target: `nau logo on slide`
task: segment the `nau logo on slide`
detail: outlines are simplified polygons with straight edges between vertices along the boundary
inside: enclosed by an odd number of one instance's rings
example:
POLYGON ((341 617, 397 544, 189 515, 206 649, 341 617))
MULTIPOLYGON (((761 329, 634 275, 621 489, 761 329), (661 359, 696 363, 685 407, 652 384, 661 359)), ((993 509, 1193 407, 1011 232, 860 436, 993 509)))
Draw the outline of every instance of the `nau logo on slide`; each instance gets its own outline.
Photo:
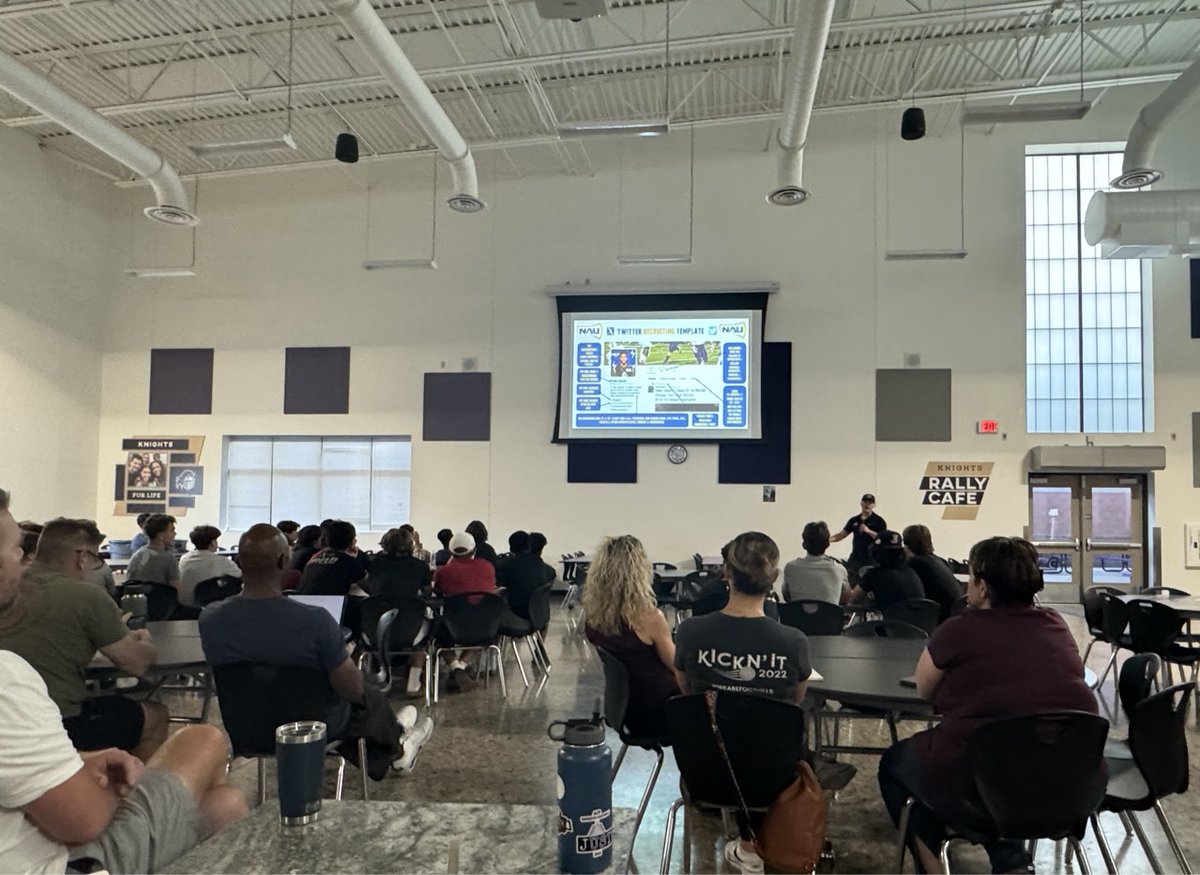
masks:
POLYGON ((601 337, 601 325, 597 323, 595 324, 577 325, 576 330, 577 336, 588 337, 601 337))
POLYGON ((745 323, 722 323, 719 327, 721 336, 735 336, 741 338, 745 336, 745 323))

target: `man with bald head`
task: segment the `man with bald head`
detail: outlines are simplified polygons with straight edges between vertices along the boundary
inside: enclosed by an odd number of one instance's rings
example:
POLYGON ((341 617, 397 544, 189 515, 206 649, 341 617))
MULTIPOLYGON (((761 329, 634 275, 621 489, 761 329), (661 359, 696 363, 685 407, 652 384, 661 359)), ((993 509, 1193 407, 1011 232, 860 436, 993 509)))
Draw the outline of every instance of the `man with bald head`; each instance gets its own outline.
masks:
POLYGON ((386 774, 389 762, 399 771, 410 770, 422 745, 432 732, 432 721, 427 717, 418 722, 416 710, 409 706, 396 718, 377 689, 365 687, 363 678, 346 651, 340 626, 327 611, 283 597, 281 582, 285 571, 290 567, 290 548, 284 535, 274 525, 256 524, 244 533, 239 542, 237 561, 242 570, 243 588, 241 594, 205 607, 198 623, 207 662, 213 666, 241 663, 257 663, 285 667, 316 668, 327 672, 336 697, 324 719, 330 740, 367 738, 370 775, 378 781, 386 774), (397 724, 406 731, 402 749, 397 724))

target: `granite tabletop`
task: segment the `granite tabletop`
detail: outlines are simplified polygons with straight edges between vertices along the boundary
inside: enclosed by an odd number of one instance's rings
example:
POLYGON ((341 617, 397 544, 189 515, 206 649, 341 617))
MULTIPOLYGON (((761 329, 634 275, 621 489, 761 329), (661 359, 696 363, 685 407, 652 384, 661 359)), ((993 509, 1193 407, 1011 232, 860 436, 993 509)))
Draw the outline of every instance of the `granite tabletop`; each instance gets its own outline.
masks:
MULTIPOLYGON (((250 816, 193 849, 164 870, 168 873, 393 873, 478 873, 559 872, 556 806, 385 801, 372 802, 324 800, 320 818, 314 825, 286 827, 279 824, 277 801, 273 799, 253 810, 250 816), (457 867, 449 865, 456 847, 457 867)), ((620 868, 628 851, 635 810, 614 808, 613 862, 620 868)))

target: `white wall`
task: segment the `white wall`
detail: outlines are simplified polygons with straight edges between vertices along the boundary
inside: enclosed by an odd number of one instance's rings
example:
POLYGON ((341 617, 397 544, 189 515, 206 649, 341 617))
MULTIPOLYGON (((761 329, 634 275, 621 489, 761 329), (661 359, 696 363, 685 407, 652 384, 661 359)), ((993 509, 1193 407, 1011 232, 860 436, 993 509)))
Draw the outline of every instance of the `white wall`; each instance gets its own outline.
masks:
MULTIPOLYGON (((97 481, 102 526, 131 532, 132 522, 113 520, 107 496, 122 437, 134 434, 205 434, 210 488, 187 523, 217 520, 221 437, 230 434, 414 434, 413 523, 425 534, 481 517, 499 544, 513 527, 544 530, 554 553, 591 547, 605 532, 630 531, 642 536, 657 559, 712 552, 737 531, 760 527, 795 554, 803 522, 820 517, 839 524, 856 509, 858 494, 871 489, 892 527, 925 521, 944 555, 961 555, 982 535, 1019 532, 1026 521, 1025 456, 1040 443, 1083 443, 1083 437, 1024 434, 1023 155, 1026 142, 1123 141, 1135 111, 1155 90, 1114 90, 1086 121, 968 133, 966 144, 966 261, 885 262, 889 248, 952 248, 958 245, 958 130, 911 145, 898 140, 899 109, 816 118, 805 172, 814 198, 801 208, 779 209, 763 202, 775 176, 762 124, 696 131, 694 263, 684 267, 618 268, 615 255, 630 244, 628 222, 653 213, 663 251, 686 245, 687 186, 677 161, 684 132, 663 144, 587 143, 596 175, 497 178, 508 166, 496 152, 480 156, 487 211, 472 217, 439 210, 436 271, 363 272, 368 172, 376 196, 387 166, 301 171, 203 182, 195 280, 122 281, 108 315, 97 481), (771 279, 783 285, 768 307, 767 338, 794 343, 793 481, 765 505, 758 486, 718 486, 715 447, 693 446, 686 465, 671 466, 661 446, 641 446, 637 486, 566 484, 566 448, 549 444, 557 385, 556 311, 543 286, 587 278, 597 282, 771 279), (910 352, 921 353, 924 366, 954 368, 953 442, 933 444, 877 444, 874 440, 874 371, 899 366, 910 352), (422 373, 458 369, 465 356, 494 373, 492 439, 489 443, 424 443, 419 439, 422 373), (350 417, 282 417, 283 347, 291 345, 352 345, 350 417), (211 417, 150 417, 145 414, 149 348, 192 345, 217 347, 214 407, 211 417), (931 460, 997 462, 978 522, 941 522, 939 510, 920 506, 919 478, 931 460), (973 424, 981 417, 998 419, 1006 436, 977 436, 973 424), (170 312, 171 318, 141 319, 150 311, 170 312)), ((1192 516, 1190 421, 1200 349, 1187 335, 1186 264, 1156 263, 1157 432, 1141 436, 1096 437, 1097 443, 1162 443, 1168 448, 1168 469, 1156 478, 1168 584, 1200 580, 1182 569, 1182 523, 1192 516)), ((1200 121, 1195 109, 1174 125, 1161 150, 1170 186, 1200 185, 1188 159, 1200 121)), ((373 199, 371 257, 411 257, 428 248, 428 234, 379 234, 380 201, 373 199)), ((393 202, 410 226, 428 210, 428 183, 393 202)), ((133 219, 146 192, 123 192, 122 216, 133 219)))
POLYGON ((91 516, 96 502, 101 352, 105 327, 103 314, 115 282, 115 239, 111 217, 113 188, 105 181, 41 149, 32 137, 0 126, 0 310, 0 380, 5 404, 0 417, 0 487, 14 491, 13 512, 19 518, 45 519, 57 515, 91 516))

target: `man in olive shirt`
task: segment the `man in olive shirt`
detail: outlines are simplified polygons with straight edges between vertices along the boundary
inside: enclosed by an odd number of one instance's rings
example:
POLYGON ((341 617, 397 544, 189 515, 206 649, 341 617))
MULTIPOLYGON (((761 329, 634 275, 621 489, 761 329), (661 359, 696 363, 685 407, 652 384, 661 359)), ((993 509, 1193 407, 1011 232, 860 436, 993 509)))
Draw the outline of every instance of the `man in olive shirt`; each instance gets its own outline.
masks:
POLYGON ((101 564, 97 551, 104 537, 90 520, 56 519, 47 524, 39 540, 36 559, 26 570, 15 602, 0 613, 0 648, 18 653, 38 672, 62 715, 64 726, 77 750, 98 750, 117 746, 145 761, 166 739, 169 713, 160 703, 141 703, 115 695, 86 698, 86 669, 98 649, 126 674, 140 676, 158 659, 147 630, 130 631, 123 623, 117 606, 104 590, 86 583, 87 575, 101 564))

